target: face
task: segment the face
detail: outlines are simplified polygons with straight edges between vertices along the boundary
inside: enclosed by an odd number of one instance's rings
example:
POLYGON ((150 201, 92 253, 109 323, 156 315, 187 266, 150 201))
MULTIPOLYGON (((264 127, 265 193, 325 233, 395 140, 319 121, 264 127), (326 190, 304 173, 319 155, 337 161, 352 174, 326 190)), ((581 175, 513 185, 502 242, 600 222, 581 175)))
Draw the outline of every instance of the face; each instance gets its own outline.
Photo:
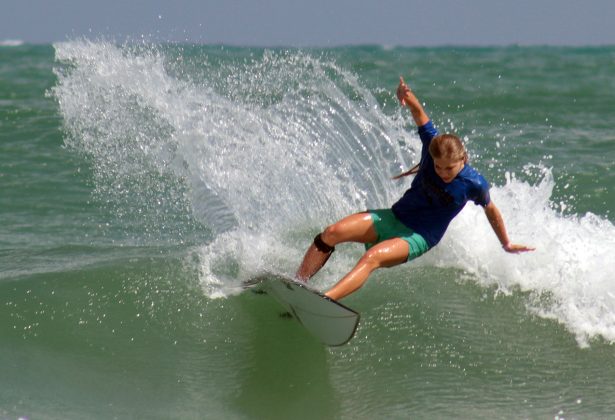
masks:
POLYGON ((444 158, 434 159, 434 165, 437 175, 441 178, 443 182, 448 183, 452 182, 457 175, 463 168, 465 164, 464 160, 444 158))

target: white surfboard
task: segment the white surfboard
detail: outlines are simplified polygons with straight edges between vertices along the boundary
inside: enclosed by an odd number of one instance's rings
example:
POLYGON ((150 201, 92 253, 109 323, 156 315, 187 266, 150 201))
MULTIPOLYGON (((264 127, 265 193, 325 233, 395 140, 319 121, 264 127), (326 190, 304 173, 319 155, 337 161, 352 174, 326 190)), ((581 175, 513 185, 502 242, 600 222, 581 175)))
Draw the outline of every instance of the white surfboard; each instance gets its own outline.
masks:
POLYGON ((360 314, 344 305, 310 288, 306 284, 279 274, 268 273, 258 277, 262 289, 274 298, 303 325, 306 329, 323 343, 330 346, 339 346, 348 342, 354 335, 360 318, 360 314))

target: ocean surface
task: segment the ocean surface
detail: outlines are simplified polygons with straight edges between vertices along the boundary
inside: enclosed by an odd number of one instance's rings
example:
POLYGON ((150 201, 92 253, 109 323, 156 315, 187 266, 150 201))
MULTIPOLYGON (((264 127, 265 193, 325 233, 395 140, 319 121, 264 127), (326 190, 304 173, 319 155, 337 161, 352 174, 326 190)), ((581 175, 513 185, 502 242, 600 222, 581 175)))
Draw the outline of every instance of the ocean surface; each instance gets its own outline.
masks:
MULTIPOLYGON (((268 49, 189 45, 124 44, 80 39, 50 45, 2 44, 0 54, 0 419, 222 419, 607 418, 615 412, 615 191, 615 47, 389 48, 374 46, 319 49, 268 49), (502 250, 481 209, 470 203, 453 222, 440 245, 413 263, 376 272, 361 290, 343 301, 363 315, 355 338, 343 347, 325 348, 294 321, 279 316, 280 308, 272 299, 241 290, 241 283, 267 270, 293 274, 314 235, 342 216, 365 209, 390 206, 409 187, 410 179, 392 182, 391 177, 417 162, 421 147, 409 113, 397 104, 394 91, 402 74, 441 131, 455 132, 465 140, 472 164, 492 183, 491 197, 503 213, 512 241, 537 247, 536 252, 512 256, 502 250)), ((342 245, 311 284, 324 291, 350 269, 362 253, 361 245, 342 245)))

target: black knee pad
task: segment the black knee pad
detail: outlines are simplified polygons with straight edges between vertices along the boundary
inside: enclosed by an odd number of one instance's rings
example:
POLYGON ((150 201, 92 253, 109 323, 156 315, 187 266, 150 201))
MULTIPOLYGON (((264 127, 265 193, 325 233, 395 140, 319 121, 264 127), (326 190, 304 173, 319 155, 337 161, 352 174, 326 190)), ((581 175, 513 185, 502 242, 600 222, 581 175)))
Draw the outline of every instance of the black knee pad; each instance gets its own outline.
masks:
POLYGON ((314 239, 314 244, 318 250, 324 253, 331 253, 335 250, 335 246, 330 246, 323 241, 320 232, 314 239))

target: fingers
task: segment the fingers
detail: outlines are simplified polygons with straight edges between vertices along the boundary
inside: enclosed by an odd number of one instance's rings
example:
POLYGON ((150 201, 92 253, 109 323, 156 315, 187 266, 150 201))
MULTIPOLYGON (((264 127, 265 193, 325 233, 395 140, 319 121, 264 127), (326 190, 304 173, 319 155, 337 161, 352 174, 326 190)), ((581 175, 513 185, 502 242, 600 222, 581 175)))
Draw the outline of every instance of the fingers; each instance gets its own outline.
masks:
POLYGON ((406 95, 410 90, 408 86, 406 84, 402 76, 400 76, 400 79, 396 94, 397 94, 397 97, 400 102, 401 106, 407 105, 406 104, 405 97, 406 95))
POLYGON ((518 254, 518 253, 529 252, 533 251, 536 249, 534 247, 530 247, 523 245, 509 244, 511 245, 508 245, 504 248, 506 252, 518 254))
POLYGON ((401 90, 406 91, 404 90, 409 90, 409 89, 402 76, 400 76, 400 79, 398 87, 398 92, 401 90))

